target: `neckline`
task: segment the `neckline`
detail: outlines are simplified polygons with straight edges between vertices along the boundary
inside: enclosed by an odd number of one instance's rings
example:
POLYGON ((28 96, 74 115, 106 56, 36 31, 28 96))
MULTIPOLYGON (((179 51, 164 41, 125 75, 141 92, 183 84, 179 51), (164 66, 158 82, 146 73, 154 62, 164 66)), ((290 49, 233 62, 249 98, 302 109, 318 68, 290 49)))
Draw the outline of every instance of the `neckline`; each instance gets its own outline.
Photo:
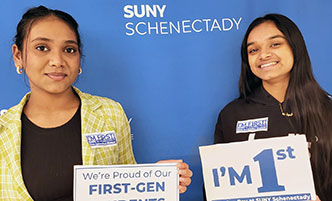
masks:
POLYGON ((284 102, 280 102, 276 99, 267 91, 266 90, 261 84, 254 92, 253 94, 249 96, 249 99, 255 102, 260 103, 266 105, 279 105, 279 104, 283 105, 284 102))
POLYGON ((32 122, 25 114, 23 110, 22 114, 21 118, 22 122, 27 123, 27 126, 37 128, 35 129, 46 130, 53 130, 57 129, 62 128, 69 124, 80 115, 81 105, 80 103, 79 106, 76 111, 74 115, 69 120, 63 124, 59 126, 46 128, 45 127, 41 127, 32 122))

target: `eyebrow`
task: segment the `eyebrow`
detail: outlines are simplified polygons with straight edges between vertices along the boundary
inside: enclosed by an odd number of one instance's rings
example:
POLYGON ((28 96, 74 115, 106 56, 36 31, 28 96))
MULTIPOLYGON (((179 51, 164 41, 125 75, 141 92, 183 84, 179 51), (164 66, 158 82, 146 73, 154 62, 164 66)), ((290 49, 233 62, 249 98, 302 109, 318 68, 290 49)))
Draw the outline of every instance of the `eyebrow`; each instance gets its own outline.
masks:
MULTIPOLYGON (((30 42, 39 41, 51 42, 54 41, 48 38, 42 37, 38 37, 34 39, 30 42)), ((78 45, 78 43, 74 40, 66 40, 65 43, 70 44, 74 44, 78 45)))
MULTIPOLYGON (((286 39, 284 36, 280 35, 274 35, 276 36, 269 37, 267 40, 275 39, 276 38, 281 38, 286 39)), ((248 48, 251 44, 252 45, 256 42, 250 42, 252 43, 248 43, 247 46, 248 48)))

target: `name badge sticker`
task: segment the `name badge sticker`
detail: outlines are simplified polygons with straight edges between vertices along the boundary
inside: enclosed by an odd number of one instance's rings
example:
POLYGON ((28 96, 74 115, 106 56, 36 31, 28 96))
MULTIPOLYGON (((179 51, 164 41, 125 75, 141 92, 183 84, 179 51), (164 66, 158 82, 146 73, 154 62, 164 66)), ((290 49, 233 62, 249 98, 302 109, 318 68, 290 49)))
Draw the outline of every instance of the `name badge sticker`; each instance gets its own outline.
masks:
POLYGON ((268 117, 264 117, 264 118, 251 119, 242 121, 238 121, 236 127, 236 133, 245 133, 249 132, 253 133, 259 131, 268 131, 268 117))
POLYGON ((91 148, 96 148, 112 146, 116 146, 117 144, 116 134, 115 131, 108 131, 104 132, 98 133, 93 133, 85 134, 87 141, 91 148))

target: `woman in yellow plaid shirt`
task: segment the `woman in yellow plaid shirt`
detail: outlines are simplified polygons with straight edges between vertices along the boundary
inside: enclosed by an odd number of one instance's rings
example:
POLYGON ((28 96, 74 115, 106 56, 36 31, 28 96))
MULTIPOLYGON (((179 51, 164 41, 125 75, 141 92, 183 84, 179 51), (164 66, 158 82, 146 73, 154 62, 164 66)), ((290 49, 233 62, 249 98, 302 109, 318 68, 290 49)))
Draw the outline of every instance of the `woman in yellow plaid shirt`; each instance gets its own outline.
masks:
MULTIPOLYGON (((133 155, 130 134, 130 128, 124 112, 120 104, 110 99, 91 95, 82 92, 72 86, 78 75, 83 72, 80 66, 81 56, 81 44, 77 22, 68 14, 58 10, 54 10, 39 6, 28 10, 23 16, 17 27, 17 33, 15 37, 15 43, 12 47, 13 58, 18 75, 24 73, 28 76, 31 91, 23 98, 19 104, 9 109, 0 119, 0 200, 73 200, 73 165, 79 164, 90 165, 131 164, 136 163, 133 155), (91 149, 92 143, 84 136, 87 134, 104 133, 108 131, 114 131, 116 135, 116 146, 91 149)), ((178 160, 180 180, 179 190, 181 194, 186 191, 186 186, 190 184, 192 173, 186 163, 178 160)))

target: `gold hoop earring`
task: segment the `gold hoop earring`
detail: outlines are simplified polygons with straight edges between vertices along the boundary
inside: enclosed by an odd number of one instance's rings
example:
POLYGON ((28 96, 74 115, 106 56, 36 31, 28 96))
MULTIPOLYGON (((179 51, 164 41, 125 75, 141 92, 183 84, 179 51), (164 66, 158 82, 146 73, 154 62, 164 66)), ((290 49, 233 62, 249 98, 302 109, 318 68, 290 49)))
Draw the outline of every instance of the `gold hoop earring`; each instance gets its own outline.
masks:
POLYGON ((78 75, 81 75, 82 73, 82 68, 80 66, 78 73, 78 75))
POLYGON ((23 72, 23 68, 22 68, 19 66, 17 66, 16 69, 17 74, 22 74, 23 72))

